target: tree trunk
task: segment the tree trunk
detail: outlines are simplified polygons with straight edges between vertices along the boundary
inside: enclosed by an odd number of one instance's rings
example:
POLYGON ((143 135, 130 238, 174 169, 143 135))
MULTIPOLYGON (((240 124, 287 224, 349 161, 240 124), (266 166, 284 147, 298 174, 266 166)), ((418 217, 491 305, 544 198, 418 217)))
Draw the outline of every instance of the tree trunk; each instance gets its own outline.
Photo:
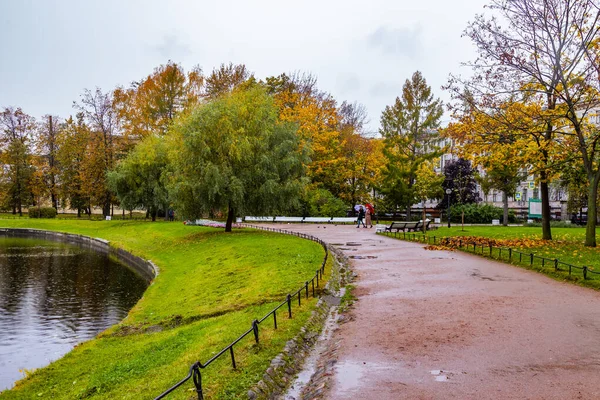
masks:
POLYGON ((503 191, 502 197, 503 203, 503 226, 508 226, 508 197, 506 191, 503 191))
POLYGON ((410 222, 411 220, 411 206, 408 206, 406 210, 406 221, 410 222))
POLYGON ((107 193, 105 195, 106 197, 103 206, 103 217, 110 216, 111 208, 110 195, 111 194, 107 193))
POLYGON ((151 212, 151 221, 154 222, 156 221, 157 211, 157 210, 153 208, 151 212))
POLYGON ((596 247, 596 223, 597 201, 597 194, 599 181, 599 177, 598 173, 589 178, 590 184, 588 190, 588 208, 587 217, 585 245, 587 247, 596 247))
POLYGON ((422 215, 423 225, 422 230, 423 228, 423 233, 426 234, 426 213, 425 204, 425 200, 422 200, 423 204, 423 208, 422 215))
POLYGON ((540 174, 540 188, 542 204, 542 240, 552 240, 551 229, 550 224, 551 216, 549 200, 549 188, 547 180, 547 175, 545 171, 541 171, 540 174))
POLYGON ((231 205, 231 203, 228 208, 228 215, 225 230, 225 232, 232 232, 232 226, 235 215, 234 211, 231 205))

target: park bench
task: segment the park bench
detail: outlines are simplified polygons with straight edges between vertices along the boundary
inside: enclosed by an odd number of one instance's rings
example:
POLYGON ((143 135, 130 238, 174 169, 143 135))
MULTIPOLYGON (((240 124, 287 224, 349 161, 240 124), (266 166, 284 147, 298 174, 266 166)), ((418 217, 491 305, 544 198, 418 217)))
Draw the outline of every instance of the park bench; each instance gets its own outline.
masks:
POLYGON ((305 217, 303 222, 316 223, 328 223, 331 221, 331 217, 305 217))
POLYGON ((357 218, 355 217, 334 217, 331 219, 331 223, 355 223, 357 220, 357 218))
POLYGON ((386 227, 385 230, 386 231, 392 232, 394 230, 397 232, 401 230, 404 231, 405 231, 407 223, 408 222, 392 222, 389 227, 386 227))
POLYGON ((258 217, 254 216, 246 216, 244 220, 246 221, 244 222, 273 222, 274 218, 271 216, 262 216, 258 217))
MULTIPOLYGON (((418 224, 412 229, 413 231, 414 232, 423 230, 423 222, 424 221, 420 220, 416 223, 418 224)), ((427 219, 425 221, 425 230, 429 230, 430 229, 429 226, 431 222, 431 220, 427 219)))
POLYGON ((296 223, 297 222, 301 222, 303 221, 303 217, 296 217, 280 216, 276 216, 274 220, 274 222, 288 222, 288 223, 292 222, 296 223))

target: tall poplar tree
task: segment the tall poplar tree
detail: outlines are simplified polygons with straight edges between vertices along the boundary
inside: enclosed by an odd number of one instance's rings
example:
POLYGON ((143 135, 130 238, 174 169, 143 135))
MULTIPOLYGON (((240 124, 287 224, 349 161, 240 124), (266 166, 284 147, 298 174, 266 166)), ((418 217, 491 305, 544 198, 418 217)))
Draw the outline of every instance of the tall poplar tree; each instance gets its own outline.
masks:
POLYGON ((443 113, 443 107, 440 99, 434 99, 431 89, 420 72, 416 71, 411 78, 406 80, 403 89, 402 97, 397 97, 395 103, 391 106, 386 106, 382 114, 380 133, 384 139, 384 147, 383 152, 386 158, 386 162, 383 173, 383 180, 381 190, 386 197, 387 203, 395 207, 406 208, 407 212, 407 220, 410 220, 410 207, 420 199, 414 192, 416 173, 420 165, 441 155, 439 143, 440 138, 438 131, 440 119, 443 113))

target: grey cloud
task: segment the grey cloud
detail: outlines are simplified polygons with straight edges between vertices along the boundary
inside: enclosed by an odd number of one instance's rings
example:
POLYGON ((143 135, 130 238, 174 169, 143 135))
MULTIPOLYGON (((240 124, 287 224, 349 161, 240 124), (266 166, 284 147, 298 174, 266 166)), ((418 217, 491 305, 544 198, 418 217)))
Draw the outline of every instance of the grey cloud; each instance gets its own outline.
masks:
POLYGON ((395 82, 388 82, 380 81, 382 82, 377 82, 370 86, 369 90, 369 94, 374 97, 379 98, 384 98, 388 99, 392 97, 394 98, 392 100, 401 95, 402 91, 402 84, 395 82))
POLYGON ((336 84, 339 90, 342 95, 349 95, 356 92, 360 90, 361 86, 360 79, 354 74, 350 74, 352 75, 342 76, 338 77, 336 84))
POLYGON ((379 50, 382 54, 392 56, 403 56, 409 58, 415 58, 419 53, 421 46, 421 27, 417 26, 411 29, 404 28, 394 29, 389 29, 383 26, 381 26, 372 33, 367 36, 367 43, 371 48, 379 50))
POLYGON ((191 50, 189 46, 181 41, 177 36, 172 34, 168 34, 163 37, 161 43, 154 46, 154 50, 158 52, 162 59, 180 60, 191 54, 191 50))

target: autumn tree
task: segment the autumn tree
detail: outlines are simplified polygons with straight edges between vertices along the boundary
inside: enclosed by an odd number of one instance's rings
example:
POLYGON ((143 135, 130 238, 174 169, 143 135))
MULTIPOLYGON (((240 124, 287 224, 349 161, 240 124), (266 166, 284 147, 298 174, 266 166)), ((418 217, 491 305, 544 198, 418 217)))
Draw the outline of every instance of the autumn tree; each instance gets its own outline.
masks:
POLYGON ((436 173, 434 167, 432 160, 428 160, 428 161, 421 163, 416 171, 414 189, 415 195, 422 203, 422 218, 423 224, 422 228, 425 235, 426 231, 426 210, 425 203, 428 199, 433 200, 440 198, 443 194, 443 190, 442 185, 445 179, 444 175, 436 173))
POLYGON ((107 185, 106 175, 114 166, 119 149, 125 145, 123 136, 119 132, 120 122, 117 110, 113 105, 113 92, 104 93, 97 87, 95 91, 86 89, 81 97, 80 103, 74 103, 75 107, 82 112, 90 129, 90 139, 85 166, 85 174, 88 178, 83 182, 94 203, 101 206, 105 217, 110 215, 113 196, 107 185))
POLYGON ((128 89, 118 87, 114 92, 114 105, 122 122, 123 134, 135 139, 143 138, 151 134, 165 135, 174 118, 181 112, 199 102, 203 94, 204 78, 202 71, 199 67, 195 67, 187 74, 179 64, 169 61, 168 63, 155 68, 154 72, 142 80, 132 83, 128 89))
POLYGON ((220 96, 228 94, 249 80, 254 80, 253 74, 248 70, 244 64, 236 64, 231 63, 227 64, 222 64, 217 68, 213 69, 210 75, 205 78, 205 96, 210 99, 214 99, 220 96))
POLYGON ((293 123, 297 125, 300 138, 300 151, 310 150, 310 161, 307 165, 307 175, 311 180, 313 188, 321 188, 329 191, 337 197, 340 197, 340 181, 339 172, 345 160, 342 154, 342 143, 341 134, 338 128, 340 119, 335 99, 329 94, 318 89, 316 78, 310 74, 292 73, 294 74, 282 74, 276 77, 269 77, 264 84, 268 93, 272 95, 278 110, 278 119, 283 122, 293 123))
POLYGON ((379 173, 382 163, 382 141, 379 139, 366 137, 364 133, 364 127, 367 117, 366 110, 362 104, 342 102, 338 110, 339 115, 340 151, 340 158, 344 160, 336 169, 337 173, 338 196, 351 206, 371 199, 371 192, 379 180, 379 173))
POLYGON ((39 181, 44 189, 45 193, 49 195, 52 207, 58 210, 58 206, 59 192, 58 183, 59 165, 57 160, 58 144, 58 132, 60 129, 60 122, 58 117, 50 115, 45 115, 38 127, 35 139, 35 146, 37 155, 39 159, 39 165, 37 169, 40 176, 39 181))
POLYGON ((91 214, 90 196, 85 189, 85 183, 90 179, 84 174, 92 168, 86 166, 91 161, 88 156, 91 133, 89 129, 85 123, 83 113, 78 113, 75 120, 71 117, 65 121, 58 133, 57 137, 58 149, 56 155, 57 163, 61 166, 58 172, 59 190, 59 196, 63 205, 77 210, 77 216, 81 218, 81 213, 91 214))
POLYGON ((475 108, 471 108, 468 113, 462 115, 459 120, 451 123, 443 132, 443 136, 450 138, 457 144, 458 154, 463 158, 470 160, 474 166, 482 168, 483 172, 477 177, 485 194, 492 189, 502 191, 503 210, 503 225, 508 225, 508 196, 514 194, 518 185, 524 178, 522 171, 532 169, 536 164, 538 146, 540 131, 533 123, 528 123, 528 118, 523 111, 526 107, 521 103, 507 102, 495 113, 481 112, 475 108))
POLYGON ((169 178, 169 191, 177 208, 185 218, 196 218, 209 213, 223 211, 227 213, 226 231, 230 232, 235 217, 247 212, 263 214, 276 210, 283 210, 296 204, 303 183, 304 164, 307 160, 306 153, 299 151, 299 140, 295 125, 277 121, 277 109, 271 97, 261 87, 253 87, 247 90, 237 90, 198 107, 189 114, 182 116, 174 126, 170 156, 175 170, 169 178))
MULTIPOLYGON (((600 24, 600 9, 595 0, 491 0, 488 7, 494 15, 490 16, 478 15, 465 31, 477 48, 478 58, 468 65, 473 69, 472 79, 466 80, 452 76, 449 86, 456 97, 460 97, 466 87, 481 110, 493 110, 518 92, 524 102, 537 104, 544 112, 536 115, 543 118, 545 129, 538 146, 541 167, 537 171, 540 177, 540 184, 542 204, 542 230, 544 239, 551 240, 549 185, 553 165, 548 148, 563 135, 576 135, 579 142, 579 151, 590 182, 589 203, 591 214, 595 216, 597 187, 600 180, 600 169, 597 162, 598 142, 596 135, 586 128, 587 113, 599 97, 593 83, 598 80, 597 59, 593 49, 597 47, 600 24), (567 129, 562 128, 564 118, 570 123, 567 129)), ((595 218, 589 218, 586 232, 586 246, 595 246, 595 218)))
POLYGON ((34 118, 25 113, 19 108, 6 107, 0 114, 0 163, 3 167, 0 171, 1 178, 0 182, 2 199, 5 205, 12 209, 13 214, 22 215, 23 207, 31 204, 32 199, 31 188, 31 182, 33 171, 31 160, 31 147, 36 127, 34 118))
POLYGON ((407 219, 410 220, 410 208, 418 199, 413 190, 416 177, 416 172, 421 164, 440 156, 439 138, 438 129, 440 119, 443 113, 442 102, 438 99, 434 99, 431 88, 418 70, 412 76, 410 80, 406 79, 403 89, 402 97, 397 97, 393 106, 386 106, 382 114, 380 133, 384 139, 384 147, 383 152, 386 159, 383 175, 382 192, 398 207, 407 208, 407 219))

